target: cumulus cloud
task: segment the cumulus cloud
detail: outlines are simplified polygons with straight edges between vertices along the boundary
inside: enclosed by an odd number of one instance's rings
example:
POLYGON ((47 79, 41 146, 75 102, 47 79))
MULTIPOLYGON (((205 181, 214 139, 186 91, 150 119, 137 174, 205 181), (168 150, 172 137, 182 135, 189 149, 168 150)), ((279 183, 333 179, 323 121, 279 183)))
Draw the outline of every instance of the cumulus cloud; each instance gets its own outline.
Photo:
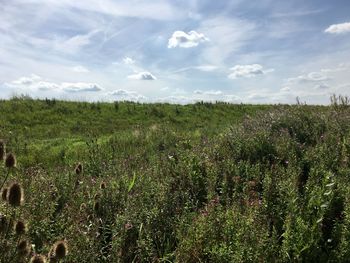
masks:
POLYGON ((144 96, 134 91, 129 91, 121 89, 117 90, 114 90, 108 94, 117 98, 117 100, 121 100, 135 101, 140 101, 148 99, 144 96))
POLYGON ((301 75, 296 77, 290 78, 289 77, 285 82, 294 84, 299 83, 314 82, 325 81, 330 79, 332 79, 322 72, 311 72, 305 75, 301 75))
POLYGON ((273 69, 265 70, 263 70, 263 67, 259 64, 253 64, 249 65, 237 65, 229 69, 232 71, 228 76, 228 78, 232 79, 243 78, 249 78, 264 74, 273 71, 273 69))
POLYGON ((62 89, 67 92, 96 92, 104 90, 97 84, 95 83, 75 82, 77 83, 62 83, 61 86, 62 89))
POLYGON ((123 58, 123 60, 124 64, 129 65, 131 65, 135 63, 135 59, 134 61, 133 59, 129 57, 127 57, 123 58))
POLYGON ((76 66, 75 66, 70 69, 73 71, 79 73, 88 73, 89 71, 87 68, 80 65, 76 66))
POLYGON ((335 24, 331 25, 326 29, 325 30, 326 33, 336 34, 349 33, 350 31, 350 22, 346 22, 346 23, 335 24))
POLYGON ((209 40, 205 35, 201 33, 197 33, 196 31, 191 31, 187 33, 186 33, 182 31, 175 31, 172 36, 168 41, 168 48, 182 47, 183 48, 189 48, 197 46, 201 43, 204 42, 209 41, 209 40))
POLYGON ((140 72, 136 74, 130 75, 128 77, 129 79, 138 80, 156 80, 156 77, 152 74, 150 72, 146 72, 147 71, 143 72, 140 72))

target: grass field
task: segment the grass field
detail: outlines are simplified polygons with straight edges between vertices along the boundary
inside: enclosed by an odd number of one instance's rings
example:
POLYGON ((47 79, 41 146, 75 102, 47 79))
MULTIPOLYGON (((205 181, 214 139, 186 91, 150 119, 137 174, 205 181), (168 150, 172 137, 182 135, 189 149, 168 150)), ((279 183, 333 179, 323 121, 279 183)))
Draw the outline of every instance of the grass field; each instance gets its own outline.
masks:
POLYGON ((12 167, 10 160, 0 166, 0 182, 7 191, 0 203, 0 262, 28 262, 33 253, 51 257, 50 262, 347 262, 350 257, 350 109, 348 98, 333 97, 331 106, 285 105, 235 105, 223 103, 199 103, 191 105, 143 104, 129 102, 101 103, 71 102, 51 100, 35 100, 23 97, 0 101, 0 138, 6 146, 6 153, 13 153, 17 160, 16 167, 12 167), (49 251, 56 241, 63 241, 68 247, 68 254, 60 258, 49 251), (11 190, 18 182, 25 198, 20 201, 21 191, 17 192, 18 203, 11 199, 11 190), (22 232, 17 230, 18 220, 27 226, 22 232), (23 240, 28 240, 28 246, 19 247, 23 240), (83 169, 75 168, 79 162, 83 169))

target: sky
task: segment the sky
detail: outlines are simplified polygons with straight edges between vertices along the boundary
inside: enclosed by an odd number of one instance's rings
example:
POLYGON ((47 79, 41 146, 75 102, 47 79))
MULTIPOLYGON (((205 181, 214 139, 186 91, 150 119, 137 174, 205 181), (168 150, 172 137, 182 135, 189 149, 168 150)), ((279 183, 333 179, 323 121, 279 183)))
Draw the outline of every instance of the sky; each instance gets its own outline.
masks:
POLYGON ((329 104, 331 94, 350 96, 350 0, 289 0, 217 0, 127 0, 0 0, 0 99, 22 94, 37 98, 52 98, 85 101, 117 101, 124 100, 144 102, 165 102, 185 104, 200 101, 223 101, 233 103, 296 103, 297 99, 308 104, 329 104))

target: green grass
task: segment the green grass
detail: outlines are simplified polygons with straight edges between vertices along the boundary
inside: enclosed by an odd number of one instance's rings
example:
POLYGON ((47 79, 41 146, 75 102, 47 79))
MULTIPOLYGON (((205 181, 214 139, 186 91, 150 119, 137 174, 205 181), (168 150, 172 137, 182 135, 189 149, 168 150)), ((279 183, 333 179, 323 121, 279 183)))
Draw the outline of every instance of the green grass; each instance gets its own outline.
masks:
MULTIPOLYGON (((66 239, 69 247, 69 255, 61 262, 347 262, 350 255, 350 107, 346 98, 333 98, 332 106, 282 105, 233 105, 221 103, 199 103, 194 105, 140 104, 126 102, 115 104, 32 100, 20 98, 0 102, 0 136, 6 140, 8 150, 15 152, 19 164, 11 173, 6 185, 13 181, 21 182, 26 198, 22 207, 12 208, 4 201, 0 202, 0 213, 15 220, 22 219, 28 223, 28 233, 22 236, 34 244, 34 252, 47 255, 54 241, 66 239), (83 164, 84 172, 76 175, 74 167, 79 161, 83 164), (105 183, 106 189, 100 189, 100 183, 105 183)), ((18 238, 12 231, 0 232, 0 262, 16 262, 20 260, 16 246, 18 238)), ((0 167, 0 180, 4 179, 8 169, 0 167)), ((29 261, 29 256, 22 261, 29 261)))

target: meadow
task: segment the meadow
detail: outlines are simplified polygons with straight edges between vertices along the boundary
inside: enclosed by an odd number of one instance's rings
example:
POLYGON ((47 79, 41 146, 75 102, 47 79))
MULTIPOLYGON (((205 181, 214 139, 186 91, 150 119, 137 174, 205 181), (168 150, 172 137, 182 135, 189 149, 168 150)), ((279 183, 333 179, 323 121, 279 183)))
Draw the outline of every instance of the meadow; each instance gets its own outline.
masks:
POLYGON ((200 102, 191 105, 145 104, 130 102, 94 103, 51 100, 35 100, 28 97, 19 97, 0 101, 0 157, 3 161, 0 167, 1 198, 0 205, 0 262, 92 262, 349 262, 350 253, 350 103, 347 97, 332 97, 330 106, 315 106, 299 103, 295 105, 253 105, 200 102))

